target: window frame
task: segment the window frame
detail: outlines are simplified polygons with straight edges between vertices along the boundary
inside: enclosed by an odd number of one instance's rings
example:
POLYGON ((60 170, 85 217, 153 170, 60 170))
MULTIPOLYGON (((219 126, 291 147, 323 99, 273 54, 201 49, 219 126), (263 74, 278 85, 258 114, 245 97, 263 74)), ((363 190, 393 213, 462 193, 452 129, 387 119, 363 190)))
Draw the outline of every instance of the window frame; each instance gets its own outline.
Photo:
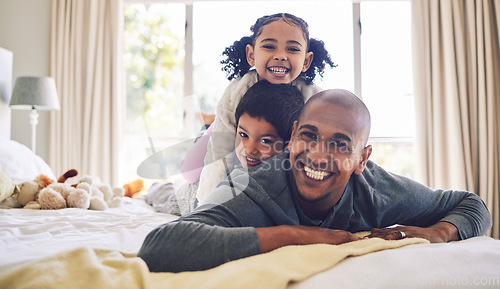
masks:
MULTIPOLYGON (((193 72, 193 4, 196 2, 211 2, 215 0, 128 0, 124 0, 124 3, 128 4, 137 3, 182 3, 186 5, 185 14, 186 23, 185 38, 185 68, 184 77, 185 81, 184 85, 185 111, 191 113, 186 113, 186 124, 191 124, 195 121, 192 110, 193 96, 194 87, 193 72)), ((362 24, 361 17, 361 2, 375 1, 383 1, 381 0, 333 0, 336 1, 348 1, 352 2, 353 8, 353 27, 354 71, 354 93, 361 98, 363 98, 362 86, 361 43, 362 24)), ((237 2, 246 0, 221 0, 226 1, 237 2)), ((392 1, 408 2, 411 0, 393 0, 392 1)), ((253 0, 264 2, 265 0, 253 0)), ((275 1, 286 1, 284 0, 272 0, 275 1)))
MULTIPOLYGON (((193 36, 194 4, 202 2, 211 2, 215 0, 124 0, 124 4, 143 3, 151 4, 155 3, 176 4, 185 4, 185 47, 184 70, 184 82, 183 107, 185 115, 184 120, 185 127, 193 127, 196 122, 194 101, 195 103, 194 86, 194 65, 193 61, 194 53, 193 45, 194 41, 193 36)), ((353 74, 354 93, 363 100, 362 81, 362 61, 361 56, 362 52, 361 43, 362 26, 361 11, 361 2, 378 2, 383 0, 334 0, 337 1, 348 1, 352 3, 353 51, 353 74)), ((387 136, 375 137, 371 136, 370 139, 375 143, 380 143, 386 141, 390 144, 399 142, 406 143, 410 140, 414 142, 414 138, 391 136, 387 136)), ((195 133, 192 130, 186 129, 182 137, 184 140, 196 137, 195 133)), ((408 2, 411 0, 391 0, 397 2, 408 2)), ((235 2, 244 1, 246 0, 221 0, 235 2)), ((284 0, 273 0, 276 1, 286 1, 284 0)), ((414 163, 418 166, 418 161, 414 163)), ((257 1, 266 1, 264 0, 254 0, 257 1)))
MULTIPOLYGON (((198 2, 210 2, 215 0, 129 0, 124 0, 125 4, 140 3, 182 3, 186 5, 185 16, 186 21, 185 40, 185 70, 184 74, 185 82, 184 87, 185 107, 185 111, 190 112, 192 111, 192 106, 188 106, 193 102, 194 81, 193 76, 193 3, 198 2)), ((380 0, 335 0, 338 1, 348 1, 352 2, 353 8, 353 25, 354 71, 354 93, 362 99, 361 62, 361 33, 360 4, 364 1, 382 1, 380 0)), ((187 113, 186 125, 194 122, 194 117, 187 113)), ((236 2, 245 0, 222 0, 227 1, 236 2)), ((397 1, 410 1, 408 0, 394 0, 397 1)), ((266 0, 254 0, 263 2, 266 0)), ((286 1, 284 0, 272 0, 275 1, 286 1)))

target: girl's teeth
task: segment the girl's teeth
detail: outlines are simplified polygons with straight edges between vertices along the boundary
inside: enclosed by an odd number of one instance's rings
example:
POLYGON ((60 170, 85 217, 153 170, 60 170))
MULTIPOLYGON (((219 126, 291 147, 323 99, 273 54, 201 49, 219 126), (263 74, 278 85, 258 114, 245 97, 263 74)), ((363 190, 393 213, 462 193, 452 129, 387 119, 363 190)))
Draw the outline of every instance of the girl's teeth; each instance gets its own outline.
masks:
POLYGON ((274 73, 281 74, 285 74, 287 71, 287 69, 281 68, 269 68, 270 71, 274 73))
POLYGON ((317 180, 323 180, 326 176, 330 175, 330 173, 323 171, 317 171, 310 168, 311 167, 304 166, 304 170, 306 174, 307 177, 317 180))

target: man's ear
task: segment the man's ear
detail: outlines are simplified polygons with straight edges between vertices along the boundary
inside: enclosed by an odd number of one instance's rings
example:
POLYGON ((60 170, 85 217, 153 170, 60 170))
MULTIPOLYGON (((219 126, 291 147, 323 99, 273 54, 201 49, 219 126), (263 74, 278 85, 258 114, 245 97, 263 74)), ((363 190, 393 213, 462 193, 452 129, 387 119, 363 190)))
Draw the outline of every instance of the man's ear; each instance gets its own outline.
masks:
POLYGON ((372 147, 371 145, 367 145, 363 150, 363 151, 361 154, 361 158, 354 172, 354 173, 358 175, 362 173, 364 170, 366 166, 366 164, 372 152, 372 147))
POLYGON ((303 72, 307 71, 310 67, 312 63, 314 57, 314 53, 312 52, 308 52, 307 51, 306 56, 302 70, 302 72, 303 72))
POLYGON ((294 122, 293 124, 291 136, 287 146, 287 148, 290 152, 292 142, 293 142, 294 137, 296 133, 297 123, 299 122, 295 121, 294 122))
POLYGON ((249 44, 247 44, 246 49, 246 57, 247 61, 251 67, 255 65, 254 52, 253 46, 249 44))

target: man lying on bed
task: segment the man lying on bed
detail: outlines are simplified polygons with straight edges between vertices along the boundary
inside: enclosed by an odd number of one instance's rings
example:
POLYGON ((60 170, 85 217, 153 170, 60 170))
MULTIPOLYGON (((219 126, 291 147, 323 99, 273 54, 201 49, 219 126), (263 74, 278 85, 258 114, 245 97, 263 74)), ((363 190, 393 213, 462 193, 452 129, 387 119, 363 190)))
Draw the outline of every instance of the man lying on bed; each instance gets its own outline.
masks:
POLYGON ((389 173, 368 159, 373 148, 367 144, 370 127, 370 115, 362 101, 350 92, 342 90, 328 90, 316 94, 306 103, 299 120, 294 125, 289 150, 248 171, 235 171, 210 194, 205 202, 191 214, 156 228, 146 238, 138 254, 148 265, 151 271, 166 271, 175 272, 208 269, 226 262, 270 251, 286 245, 300 245, 320 243, 337 244, 359 240, 353 233, 361 231, 371 231, 370 237, 378 237, 390 240, 412 237, 424 238, 432 242, 445 242, 483 235, 491 226, 491 216, 481 198, 471 192, 434 190, 409 179, 389 173), (385 228, 397 224, 402 226, 385 228))

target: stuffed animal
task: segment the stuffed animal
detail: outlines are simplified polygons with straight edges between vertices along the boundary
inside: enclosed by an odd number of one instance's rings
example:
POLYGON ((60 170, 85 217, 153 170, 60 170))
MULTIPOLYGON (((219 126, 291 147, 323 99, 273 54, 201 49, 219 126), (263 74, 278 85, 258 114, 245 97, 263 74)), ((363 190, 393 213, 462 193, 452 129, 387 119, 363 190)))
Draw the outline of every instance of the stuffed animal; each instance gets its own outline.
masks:
POLYGON ((60 176, 56 182, 43 175, 38 176, 35 180, 22 183, 19 187, 19 191, 17 195, 17 203, 21 206, 27 209, 51 209, 76 208, 98 210, 105 210, 111 207, 119 207, 122 203, 122 198, 124 195, 124 188, 111 188, 109 185, 101 183, 99 179, 88 175, 81 177, 79 181, 71 185, 65 182, 69 179, 77 176, 78 172, 72 169, 60 176))
MULTIPOLYGON (((26 181, 19 185, 19 191, 17 195, 17 204, 25 208, 38 209, 42 206, 38 202, 39 198, 39 193, 46 188, 55 184, 53 180, 42 174, 38 176, 32 181, 26 181)), ((58 178, 58 183, 63 183, 69 178, 76 176, 78 173, 76 170, 72 169, 66 172, 58 178)), ((47 199, 47 195, 45 195, 42 202, 45 202, 47 199)), ((52 206, 47 207, 51 208, 52 206)))
POLYGON ((132 198, 134 198, 139 197, 141 192, 144 188, 144 182, 142 179, 138 179, 124 185, 123 187, 125 192, 125 196, 132 198))
POLYGON ((19 192, 17 196, 17 203, 22 206, 26 205, 30 202, 35 201, 40 190, 39 184, 37 182, 33 181, 26 181, 19 185, 19 192))
POLYGON ((90 205, 90 196, 85 190, 76 188, 64 183, 54 183, 41 190, 38 197, 38 202, 40 206, 40 209, 54 209, 71 208, 75 208, 88 209, 90 205))
POLYGON ((8 208, 16 206, 17 202, 17 197, 16 197, 19 190, 19 186, 16 185, 12 179, 1 170, 0 171, 0 208, 8 208))
POLYGON ((117 207, 121 206, 122 202, 122 198, 126 192, 123 188, 117 187, 112 189, 108 184, 105 184, 100 181, 99 178, 88 175, 83 177, 82 177, 76 187, 77 188, 85 190, 91 197, 90 200, 90 205, 89 209, 94 210, 105 210, 109 208, 117 207))

